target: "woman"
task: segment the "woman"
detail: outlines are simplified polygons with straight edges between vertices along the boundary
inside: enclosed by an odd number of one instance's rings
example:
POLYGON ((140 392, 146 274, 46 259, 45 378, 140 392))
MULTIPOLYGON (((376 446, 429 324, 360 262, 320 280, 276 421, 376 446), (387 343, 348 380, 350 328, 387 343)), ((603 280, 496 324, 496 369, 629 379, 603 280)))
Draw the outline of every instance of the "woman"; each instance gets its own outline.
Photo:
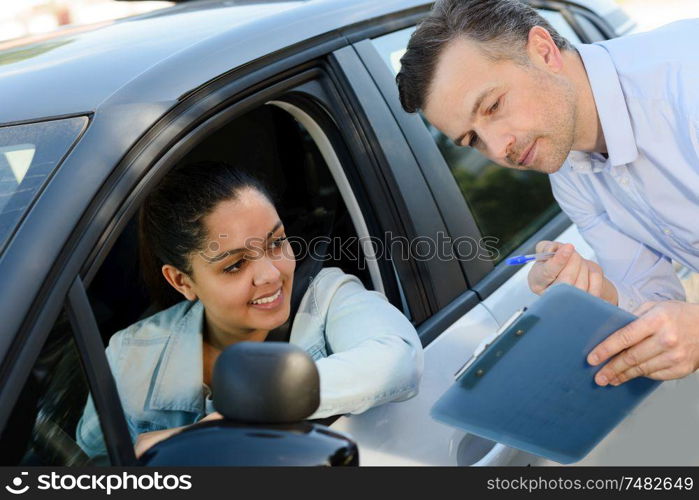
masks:
MULTIPOLYGON (((158 441, 201 419, 220 418, 211 404, 211 377, 214 364, 223 348, 240 341, 265 341, 270 331, 285 323, 290 315, 290 299, 296 261, 269 193, 253 178, 225 164, 206 162, 180 167, 171 172, 147 198, 140 212, 140 244, 147 281, 160 280, 186 299, 113 335, 105 352, 116 381, 137 456, 158 441)), ((316 362, 320 377, 321 406, 310 418, 362 412, 378 404, 410 398, 416 394, 422 368, 422 350, 418 336, 409 321, 378 292, 366 290, 358 279, 335 267, 321 270, 304 293, 288 340, 306 350, 316 362)), ((76 431, 78 442, 89 456, 106 454, 94 405, 90 397, 76 431)))

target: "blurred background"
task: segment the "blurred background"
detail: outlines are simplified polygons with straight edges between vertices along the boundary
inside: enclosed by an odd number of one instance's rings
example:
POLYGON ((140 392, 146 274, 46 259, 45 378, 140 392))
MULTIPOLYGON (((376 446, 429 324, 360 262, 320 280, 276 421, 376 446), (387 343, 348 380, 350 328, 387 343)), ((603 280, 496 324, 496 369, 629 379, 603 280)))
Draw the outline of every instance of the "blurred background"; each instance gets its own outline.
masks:
MULTIPOLYGON (((167 1, 130 1, 102 0, 0 0, 0 40, 7 40, 32 35, 38 35, 52 31, 61 26, 93 24, 163 8, 173 4, 167 1)), ((680 18, 699 17, 699 0, 617 0, 638 23, 640 30, 648 30, 680 18)))

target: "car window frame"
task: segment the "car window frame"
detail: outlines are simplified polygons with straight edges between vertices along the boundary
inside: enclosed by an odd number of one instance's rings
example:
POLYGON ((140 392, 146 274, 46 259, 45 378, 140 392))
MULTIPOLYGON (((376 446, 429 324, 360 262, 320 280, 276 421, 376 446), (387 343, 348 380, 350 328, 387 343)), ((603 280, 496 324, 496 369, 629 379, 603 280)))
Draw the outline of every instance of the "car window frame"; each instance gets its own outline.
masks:
POLYGON ((34 326, 23 339, 15 339, 11 350, 13 354, 4 360, 3 367, 6 376, 0 396, 0 430, 4 430, 26 383, 62 310, 66 311, 84 375, 95 404, 111 465, 118 466, 130 466, 135 464, 136 460, 118 392, 100 338, 96 322, 81 279, 66 273, 61 279, 70 283, 67 293, 55 293, 46 300, 34 326))

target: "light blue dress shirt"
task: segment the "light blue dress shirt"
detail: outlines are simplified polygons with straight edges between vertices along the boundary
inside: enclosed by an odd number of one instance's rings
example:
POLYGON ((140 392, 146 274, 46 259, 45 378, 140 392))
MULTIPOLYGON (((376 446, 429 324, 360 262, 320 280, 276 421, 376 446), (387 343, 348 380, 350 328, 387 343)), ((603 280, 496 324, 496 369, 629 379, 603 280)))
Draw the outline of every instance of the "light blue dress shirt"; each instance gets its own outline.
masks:
POLYGON ((631 311, 644 302, 671 299, 684 300, 684 291, 673 269, 671 259, 699 272, 699 20, 685 20, 648 32, 577 47, 586 69, 594 97, 607 147, 608 159, 597 153, 571 152, 561 169, 550 176, 554 196, 595 252, 606 275, 617 288, 620 307, 631 311))
MULTIPOLYGON (((360 413, 379 404, 407 399, 416 395, 423 368, 423 354, 420 340, 412 324, 380 292, 366 290, 359 279, 336 268, 324 268, 313 280, 303 297, 293 323, 289 342, 303 348, 315 360, 320 376, 320 406, 310 419, 321 418, 339 414, 360 413)), ((141 433, 193 424, 214 410, 209 388, 203 383, 203 336, 204 308, 200 301, 190 302, 184 301, 115 333, 110 340, 106 353, 119 393, 132 441, 141 433)), ((89 456, 107 455, 94 403, 90 397, 76 431, 76 441, 89 456)))

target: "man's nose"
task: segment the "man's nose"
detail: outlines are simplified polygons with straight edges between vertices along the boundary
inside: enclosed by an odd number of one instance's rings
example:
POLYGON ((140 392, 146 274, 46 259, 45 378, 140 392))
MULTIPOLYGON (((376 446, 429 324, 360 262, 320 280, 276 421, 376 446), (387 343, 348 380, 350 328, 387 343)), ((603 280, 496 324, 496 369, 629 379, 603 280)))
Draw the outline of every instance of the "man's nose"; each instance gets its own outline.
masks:
POLYGON ((482 132, 482 137, 487 149, 486 154, 492 159, 501 164, 510 164, 518 160, 510 157, 513 153, 513 147, 515 143, 515 136, 507 131, 497 128, 493 128, 482 132))
POLYGON ((255 271, 253 279, 253 284, 256 286, 260 286, 269 283, 273 283, 279 281, 281 273, 275 264, 275 262, 267 255, 262 255, 255 263, 255 271))

